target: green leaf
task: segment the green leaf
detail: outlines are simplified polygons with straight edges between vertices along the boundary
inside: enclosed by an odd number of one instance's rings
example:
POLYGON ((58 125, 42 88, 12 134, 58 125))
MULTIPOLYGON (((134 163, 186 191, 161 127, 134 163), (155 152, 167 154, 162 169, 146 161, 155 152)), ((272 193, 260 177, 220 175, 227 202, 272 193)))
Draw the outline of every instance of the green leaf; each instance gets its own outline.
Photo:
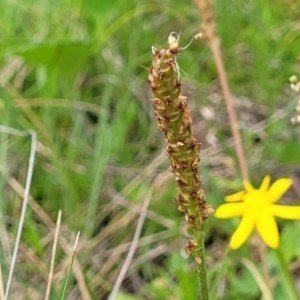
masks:
POLYGON ((284 257, 285 261, 290 262, 294 259, 300 256, 300 251, 299 244, 296 242, 299 238, 299 226, 297 226, 297 223, 293 222, 287 222, 284 226, 282 232, 281 231, 280 248, 282 253, 284 257))
POLYGON ((23 231, 23 239, 27 241, 30 246, 38 255, 42 255, 44 250, 42 244, 41 246, 41 241, 42 237, 39 230, 38 231, 37 225, 34 221, 31 215, 31 211, 30 213, 28 209, 26 220, 26 226, 24 226, 23 231))
POLYGON ((77 71, 83 64, 88 58, 91 55, 93 48, 91 44, 76 42, 59 42, 57 43, 45 43, 31 44, 23 45, 11 51, 11 53, 19 56, 23 57, 26 62, 35 65, 41 65, 46 66, 48 70, 57 70, 62 73, 71 73, 77 71))
POLYGON ((115 298, 115 300, 135 300, 140 299, 135 296, 131 296, 130 294, 118 293, 115 298))
POLYGON ((293 140, 288 140, 290 141, 285 141, 280 143, 276 143, 277 150, 276 152, 274 148, 274 154, 276 158, 279 162, 286 163, 300 163, 300 145, 299 141, 293 140))
POLYGON ((111 9, 112 11, 115 7, 116 0, 104 1, 86 0, 82 0, 81 9, 81 13, 86 16, 95 16, 99 17, 100 16, 104 16, 108 14, 111 9))
POLYGON ((180 299, 185 300, 193 299, 197 299, 197 295, 199 287, 197 278, 197 273, 196 269, 191 270, 191 264, 189 263, 190 259, 186 259, 178 253, 173 253, 169 260, 169 269, 172 273, 176 275, 176 278, 181 291, 180 299))
POLYGON ((300 145, 299 141, 291 139, 292 140, 280 141, 282 142, 277 142, 270 144, 267 146, 267 150, 270 156, 274 159, 281 163, 288 163, 292 164, 294 163, 298 164, 299 162, 300 145))

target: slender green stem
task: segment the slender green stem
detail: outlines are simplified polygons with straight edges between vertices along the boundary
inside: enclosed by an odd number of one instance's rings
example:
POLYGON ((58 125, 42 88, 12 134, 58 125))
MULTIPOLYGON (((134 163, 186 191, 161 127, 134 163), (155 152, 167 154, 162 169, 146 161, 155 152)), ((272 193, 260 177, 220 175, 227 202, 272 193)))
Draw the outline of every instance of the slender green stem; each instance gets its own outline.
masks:
POLYGON ((69 280, 71 276, 71 273, 72 269, 76 254, 76 250, 79 238, 80 232, 78 232, 76 237, 73 249, 73 251, 70 263, 68 269, 66 277, 64 281, 64 282, 60 299, 63 300, 66 298, 66 293, 69 280))
POLYGON ((201 262, 197 264, 198 279, 200 291, 200 295, 199 299, 202 300, 208 300, 209 298, 208 288, 207 283, 206 269, 205 256, 205 249, 203 239, 202 240, 202 245, 200 249, 199 248, 198 256, 201 260, 201 262))
POLYGON ((278 249, 274 250, 275 256, 277 260, 278 266, 282 280, 283 287, 286 295, 285 294, 285 299, 294 300, 299 300, 299 295, 297 292, 294 281, 288 268, 287 264, 284 259, 282 252, 278 249))

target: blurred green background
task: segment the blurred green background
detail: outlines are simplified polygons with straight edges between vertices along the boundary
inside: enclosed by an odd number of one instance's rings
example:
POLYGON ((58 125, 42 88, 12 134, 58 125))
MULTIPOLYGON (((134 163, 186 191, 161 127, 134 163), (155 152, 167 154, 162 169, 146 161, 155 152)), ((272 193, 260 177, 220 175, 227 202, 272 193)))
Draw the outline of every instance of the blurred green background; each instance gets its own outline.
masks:
MULTIPOLYGON (((174 199, 176 195, 174 176, 168 170, 168 159, 164 154, 165 144, 162 134, 158 131, 152 107, 147 70, 151 63, 151 45, 166 47, 168 34, 173 31, 181 33, 181 45, 185 46, 200 29, 199 14, 193 2, 178 0, 145 1, 41 0, 16 1, 2 0, 0 4, 0 124, 21 130, 34 129, 39 137, 33 180, 30 193, 32 197, 27 213, 10 299, 44 299, 53 239, 53 228, 59 208, 64 212, 57 253, 51 299, 60 299, 61 288, 67 272, 72 244, 77 230, 81 231, 77 257, 79 263, 73 273, 67 291, 68 299, 106 299, 113 286, 125 259, 147 191, 151 186, 154 191, 136 252, 117 299, 177 299, 197 299, 197 282, 194 262, 184 254, 186 239, 183 215, 177 209, 174 199)), ((289 89, 289 76, 300 73, 297 57, 300 52, 300 3, 296 0, 274 0, 226 1, 216 0, 214 3, 218 34, 222 40, 224 59, 245 146, 251 180, 257 186, 266 174, 271 174, 273 180, 280 177, 294 177, 294 186, 282 201, 299 205, 300 191, 300 128, 289 121, 295 113, 297 94, 289 89)), ((242 189, 242 182, 233 148, 229 124, 214 62, 210 50, 199 40, 178 56, 184 93, 188 98, 194 121, 193 128, 196 137, 202 144, 200 173, 206 189, 208 202, 216 208, 222 202, 225 195, 242 189)), ((212 299, 259 299, 261 294, 255 279, 239 258, 246 257, 260 270, 260 265, 251 242, 235 252, 226 252, 228 240, 238 221, 219 221, 212 217, 207 234, 207 254, 208 274, 212 299)), ((5 283, 20 212, 21 198, 11 180, 16 180, 24 187, 30 144, 30 140, 1 133, 0 138, 0 221, 1 241, 0 258, 5 283)), ((281 243, 287 263, 292 263, 295 281, 300 281, 300 249, 299 222, 280 221, 281 243)), ((284 299, 273 256, 268 252, 267 260, 274 278, 274 299, 284 299)))

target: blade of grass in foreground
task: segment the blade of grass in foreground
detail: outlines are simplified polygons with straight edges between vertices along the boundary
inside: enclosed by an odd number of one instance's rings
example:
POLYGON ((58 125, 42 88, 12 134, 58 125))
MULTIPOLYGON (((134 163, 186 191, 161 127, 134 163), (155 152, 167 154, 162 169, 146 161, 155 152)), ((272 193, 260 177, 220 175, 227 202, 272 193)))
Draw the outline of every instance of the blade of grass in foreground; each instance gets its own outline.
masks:
POLYGON ((1 300, 4 299, 4 287, 3 283, 2 268, 0 263, 0 298, 1 300))
POLYGON ((66 295, 66 291, 67 287, 71 272, 73 264, 76 254, 76 250, 80 234, 80 232, 78 232, 76 237, 74 245, 71 259, 68 270, 64 283, 60 300, 64 300, 66 295))
POLYGON ((33 172, 34 164, 36 149, 37 139, 36 132, 32 130, 24 131, 20 131, 15 129, 0 125, 0 131, 5 133, 23 137, 28 135, 31 136, 31 146, 28 167, 26 176, 26 180, 22 205, 20 217, 17 232, 13 253, 11 262, 7 281, 6 285, 5 290, 4 300, 8 299, 9 292, 12 280, 15 265, 17 257, 17 254, 21 238, 22 231, 25 219, 31 183, 33 172))
POLYGON ((60 227, 61 222, 61 218, 62 214, 61 210, 59 210, 57 220, 55 231, 53 244, 52 251, 51 261, 50 265, 50 269, 49 273, 47 286, 44 300, 48 300, 50 296, 51 285, 53 277, 54 266, 55 262, 55 256, 57 247, 58 235, 60 227))

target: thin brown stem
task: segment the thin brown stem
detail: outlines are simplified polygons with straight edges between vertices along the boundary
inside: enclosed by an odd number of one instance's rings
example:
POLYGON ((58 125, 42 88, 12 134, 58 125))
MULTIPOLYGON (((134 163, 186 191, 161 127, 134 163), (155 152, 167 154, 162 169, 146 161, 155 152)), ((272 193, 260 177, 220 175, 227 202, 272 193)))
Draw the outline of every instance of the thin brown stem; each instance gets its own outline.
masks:
POLYGON ((234 107, 233 102, 232 96, 228 85, 228 81, 223 61, 221 49, 221 42, 215 32, 215 28, 216 26, 214 18, 212 5, 210 0, 194 0, 199 9, 200 15, 202 22, 201 27, 204 40, 210 48, 212 52, 214 60, 216 65, 223 94, 225 101, 230 124, 231 129, 233 137, 235 144, 235 151, 237 156, 241 174, 243 180, 249 180, 248 172, 247 163, 245 156, 244 149, 240 133, 238 128, 236 115, 234 107))
POLYGON ((61 223, 62 210, 59 210, 57 220, 55 231, 53 244, 52 251, 50 266, 50 270, 49 272, 47 286, 44 300, 48 300, 50 296, 51 286, 53 278, 54 272, 55 259, 57 248, 58 237, 61 223))
POLYGON ((267 261, 266 259, 267 255, 266 251, 267 251, 266 245, 262 242, 260 242, 258 246, 258 250, 261 263, 263 276, 267 285, 270 290, 271 288, 271 281, 270 274, 269 274, 267 261))
POLYGON ((219 76, 219 78, 225 101, 231 129, 234 141, 235 141, 235 149, 238 160, 242 178, 247 181, 249 180, 248 173, 248 169, 246 160, 241 136, 238 127, 237 123, 237 119, 235 111, 232 96, 228 84, 227 77, 222 57, 222 53, 220 47, 220 41, 217 37, 211 44, 210 47, 215 61, 219 76))

